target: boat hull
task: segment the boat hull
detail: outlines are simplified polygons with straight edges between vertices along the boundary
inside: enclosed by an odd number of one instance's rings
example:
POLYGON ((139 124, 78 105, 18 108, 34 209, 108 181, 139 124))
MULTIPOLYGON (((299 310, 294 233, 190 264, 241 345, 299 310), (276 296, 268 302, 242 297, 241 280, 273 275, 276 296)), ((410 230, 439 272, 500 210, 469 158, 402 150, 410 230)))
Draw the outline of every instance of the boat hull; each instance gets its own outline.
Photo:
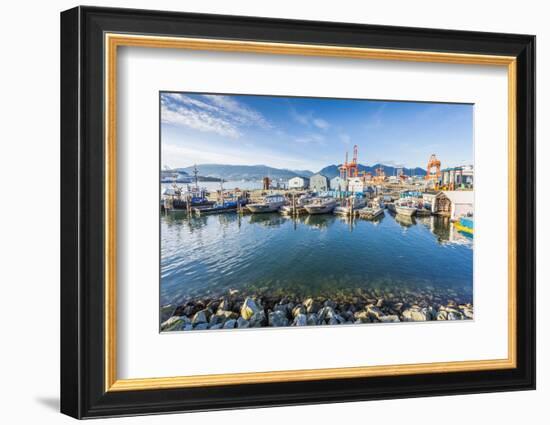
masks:
POLYGON ((414 208, 398 206, 396 206, 395 209, 397 214, 399 214, 405 216, 411 217, 416 214, 416 209, 414 208))
POLYGON ((307 213, 311 215, 322 214, 327 214, 332 213, 335 208, 334 204, 330 205, 319 205, 305 206, 304 208, 306 209, 307 213))
POLYGON ((272 203, 268 204, 250 204, 245 207, 252 213, 265 213, 278 211, 283 205, 283 203, 272 203))

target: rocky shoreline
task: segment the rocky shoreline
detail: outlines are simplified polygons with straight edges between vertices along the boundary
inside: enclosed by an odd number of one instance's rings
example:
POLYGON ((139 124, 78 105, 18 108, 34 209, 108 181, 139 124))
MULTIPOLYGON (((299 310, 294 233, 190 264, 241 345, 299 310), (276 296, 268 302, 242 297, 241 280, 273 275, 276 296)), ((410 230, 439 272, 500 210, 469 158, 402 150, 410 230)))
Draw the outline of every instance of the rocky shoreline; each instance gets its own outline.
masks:
POLYGON ((270 327, 305 326, 405 322, 439 321, 446 320, 472 320, 474 315, 472 302, 467 302, 454 291, 438 292, 405 290, 401 291, 365 290, 357 289, 348 294, 340 293, 329 297, 321 295, 308 297, 263 293, 244 293, 233 289, 219 296, 212 296, 186 302, 175 307, 168 305, 161 308, 162 322, 160 326, 162 332, 180 331, 270 327))

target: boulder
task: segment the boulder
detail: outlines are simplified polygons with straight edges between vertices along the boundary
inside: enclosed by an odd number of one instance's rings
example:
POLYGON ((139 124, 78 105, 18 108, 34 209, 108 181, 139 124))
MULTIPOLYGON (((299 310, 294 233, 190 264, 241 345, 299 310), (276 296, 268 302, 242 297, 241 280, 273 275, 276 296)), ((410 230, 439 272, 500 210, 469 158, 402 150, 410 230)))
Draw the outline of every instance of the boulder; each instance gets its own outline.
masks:
POLYGON ((384 316, 384 314, 380 308, 376 306, 372 305, 368 306, 367 305, 366 311, 368 315, 368 317, 372 320, 380 320, 380 318, 384 316))
POLYGON ((355 322, 356 323, 367 323, 371 321, 368 314, 369 313, 365 310, 357 312, 354 314, 355 322))
POLYGON ((295 326, 307 326, 308 324, 308 317, 304 314, 297 314, 295 317, 293 324, 295 326))
POLYGON ((209 330, 213 330, 222 329, 224 324, 223 323, 220 323, 210 326, 209 330))
POLYGON ((429 320, 425 311, 419 307, 418 306, 414 306, 404 311, 402 315, 404 321, 425 321, 429 320))
POLYGON ((161 324, 161 331, 175 331, 180 330, 189 322, 186 316, 172 316, 161 324), (183 318, 187 319, 187 323, 185 322, 184 322, 183 318))
POLYGON ((305 315, 307 312, 307 310, 305 306, 300 304, 293 308, 292 313, 292 317, 296 318, 296 316, 301 315, 305 315))
POLYGON ((248 320, 255 314, 261 311, 260 307, 258 305, 255 300, 249 297, 247 297, 244 302, 241 308, 241 315, 244 319, 248 320))
POLYGON ((288 326, 289 322, 284 313, 280 311, 274 311, 269 313, 269 326, 275 327, 279 327, 288 326))
POLYGON ((250 327, 260 327, 264 325, 265 325, 266 320, 266 316, 264 311, 263 310, 257 313, 256 313, 251 317, 249 321, 250 323, 250 327))
POLYGON ((307 315, 307 325, 313 326, 319 324, 319 319, 317 314, 316 313, 312 313, 307 315))
POLYGON ((237 322, 238 321, 234 319, 230 319, 225 322, 223 326, 224 329, 232 329, 236 327, 237 322))
POLYGON ((192 323, 194 325, 202 323, 207 323, 211 314, 210 310, 204 309, 199 311, 193 316, 192 323))
POLYGON ((387 315, 385 316, 380 317, 380 322, 385 323, 401 322, 398 316, 396 315, 387 315))
POLYGON ((437 313, 436 320, 440 321, 449 319, 448 318, 448 312, 444 310, 441 310, 437 313))
POLYGON ((250 322, 247 320, 241 317, 240 316, 237 320, 237 328, 249 328, 250 326, 250 322))
POLYGON ((303 305, 306 307, 306 311, 308 314, 317 313, 321 307, 320 304, 311 298, 309 298, 304 301, 303 305))
POLYGON ((208 323, 200 323, 196 325, 195 325, 193 329, 194 330, 205 330, 209 328, 209 327, 208 323))

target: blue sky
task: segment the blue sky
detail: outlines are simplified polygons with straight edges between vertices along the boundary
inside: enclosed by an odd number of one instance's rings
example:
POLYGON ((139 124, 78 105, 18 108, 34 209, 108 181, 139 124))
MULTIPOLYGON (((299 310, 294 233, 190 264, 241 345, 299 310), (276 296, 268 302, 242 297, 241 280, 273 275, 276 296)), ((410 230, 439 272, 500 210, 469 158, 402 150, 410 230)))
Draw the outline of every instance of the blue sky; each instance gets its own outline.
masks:
POLYGON ((388 165, 425 168, 430 155, 435 152, 444 167, 473 163, 473 105, 384 101, 233 95, 208 95, 162 92, 161 97, 161 138, 162 164, 171 167, 182 167, 203 163, 254 165, 262 164, 278 168, 318 170, 328 165, 342 163, 348 150, 351 159, 354 144, 358 144, 360 164, 371 165, 379 162, 388 165))

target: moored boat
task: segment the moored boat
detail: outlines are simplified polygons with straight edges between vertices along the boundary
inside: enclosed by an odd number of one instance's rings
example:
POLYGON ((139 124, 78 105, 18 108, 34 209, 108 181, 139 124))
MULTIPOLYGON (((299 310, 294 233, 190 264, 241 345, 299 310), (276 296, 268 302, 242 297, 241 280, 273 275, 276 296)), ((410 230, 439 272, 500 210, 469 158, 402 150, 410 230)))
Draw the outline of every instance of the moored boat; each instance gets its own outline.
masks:
POLYGON ((281 207, 285 204, 285 200, 284 196, 280 195, 268 195, 263 198, 262 202, 249 204, 245 207, 252 213, 264 213, 277 211, 281 207))
POLYGON ((344 199, 341 204, 336 206, 333 211, 334 214, 341 215, 347 215, 356 214, 359 210, 365 206, 365 197, 352 196, 351 197, 344 199))
POLYGON ((371 220, 381 216, 384 214, 383 208, 381 208, 380 204, 377 202, 371 201, 373 202, 369 202, 367 206, 359 210, 359 217, 371 220))
POLYGON ((279 210, 280 213, 284 215, 291 215, 295 214, 298 215, 306 213, 305 206, 313 199, 312 195, 308 194, 303 194, 305 195, 300 196, 297 200, 287 205, 283 205, 279 210))
POLYGON ((304 207, 308 214, 312 215, 319 214, 325 214, 332 213, 335 208, 337 203, 335 199, 330 197, 318 197, 313 199, 310 203, 304 206, 304 207))
POLYGON ((416 214, 417 210, 415 203, 410 200, 402 199, 399 200, 394 203, 395 207, 396 213, 405 216, 411 217, 416 214))

